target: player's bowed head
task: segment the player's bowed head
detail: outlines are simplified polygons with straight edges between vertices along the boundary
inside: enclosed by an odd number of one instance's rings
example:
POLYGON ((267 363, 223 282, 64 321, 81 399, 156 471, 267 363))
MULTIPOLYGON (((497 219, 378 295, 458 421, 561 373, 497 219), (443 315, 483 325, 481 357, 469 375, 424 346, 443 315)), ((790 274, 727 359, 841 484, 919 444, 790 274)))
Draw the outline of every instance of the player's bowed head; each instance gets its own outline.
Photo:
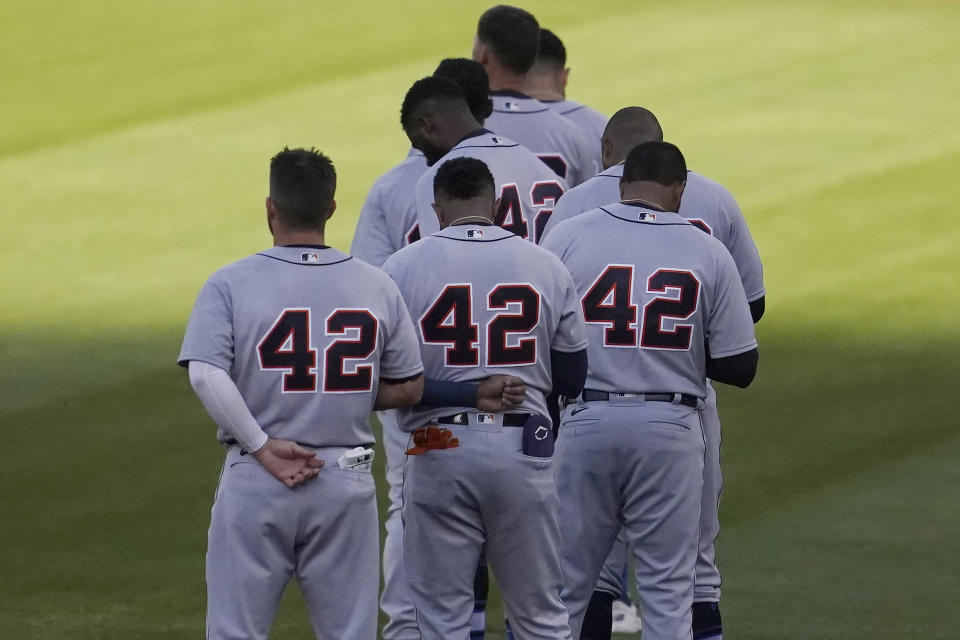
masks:
POLYGON ((470 110, 477 122, 481 124, 493 113, 493 102, 490 96, 490 89, 488 76, 482 65, 476 61, 464 58, 445 58, 434 71, 433 76, 447 78, 459 85, 470 110))
POLYGON ((494 179, 486 164, 477 158, 462 157, 447 161, 440 166, 434 178, 434 201, 432 206, 437 215, 441 228, 461 224, 477 223, 482 224, 492 224, 499 206, 499 199, 495 198, 495 184, 494 179))
POLYGON ((336 171, 330 158, 315 149, 290 149, 286 147, 273 157, 270 164, 269 194, 266 200, 267 222, 276 246, 291 245, 324 244, 325 224, 335 210, 336 171))
POLYGON ((662 129, 655 115, 647 109, 637 106, 630 106, 619 110, 609 119, 601 138, 601 158, 604 170, 625 161, 628 153, 638 145, 649 142, 663 142, 663 136, 662 129))
POLYGON ((424 153, 428 165, 432 165, 464 138, 475 131, 481 130, 482 126, 471 112, 461 89, 457 83, 445 77, 429 76, 415 82, 405 96, 401 109, 401 124, 413 147, 424 153))
POLYGON ((683 155, 675 145, 661 141, 642 143, 630 151, 624 163, 624 171, 620 183, 621 201, 626 202, 633 202, 670 212, 678 212, 686 182, 687 170, 683 155))

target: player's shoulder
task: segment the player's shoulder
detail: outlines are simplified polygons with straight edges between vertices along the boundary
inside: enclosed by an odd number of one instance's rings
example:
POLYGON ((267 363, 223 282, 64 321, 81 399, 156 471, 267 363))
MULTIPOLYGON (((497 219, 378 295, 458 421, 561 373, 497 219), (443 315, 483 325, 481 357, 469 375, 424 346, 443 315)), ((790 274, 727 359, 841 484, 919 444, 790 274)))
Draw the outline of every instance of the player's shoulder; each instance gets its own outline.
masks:
POLYGON ((613 168, 604 171, 588 179, 570 191, 584 194, 589 193, 603 189, 614 189, 618 191, 620 179, 621 175, 612 170, 613 168))
POLYGON ((391 255, 381 266, 381 270, 391 278, 396 278, 399 274, 404 273, 408 265, 421 261, 432 252, 436 250, 436 239, 432 236, 428 235, 415 242, 403 247, 391 255))
POLYGON ((416 181, 428 168, 425 158, 421 153, 417 152, 406 157, 377 178, 371 187, 370 193, 394 190, 400 186, 408 186, 416 181))
POLYGON ((246 256, 223 265, 214 271, 209 277, 207 282, 219 286, 228 286, 232 283, 238 281, 243 281, 251 271, 261 269, 265 264, 261 251, 246 256))
POLYGON ((687 175, 687 184, 685 190, 692 189, 695 193, 699 192, 719 202, 735 202, 733 195, 724 185, 697 172, 690 170, 687 175))
POLYGON ((569 245, 574 239, 583 236, 584 232, 593 231, 599 224, 609 222, 607 212, 600 208, 591 208, 559 222, 551 230, 544 241, 547 248, 569 245))
POLYGON ((568 117, 585 117, 606 123, 607 119, 605 115, 583 103, 565 98, 564 100, 548 103, 553 109, 562 115, 568 117))
POLYGON ((400 179, 404 179, 413 175, 418 175, 426 171, 428 167, 425 156, 421 152, 416 152, 409 155, 396 165, 379 177, 377 182, 394 182, 400 179))
POLYGON ((576 205, 583 211, 605 203, 600 201, 604 199, 604 194, 609 193, 610 201, 615 201, 619 199, 619 177, 609 169, 590 178, 578 185, 569 189, 562 198, 558 206, 566 200, 565 209, 569 209, 576 205))

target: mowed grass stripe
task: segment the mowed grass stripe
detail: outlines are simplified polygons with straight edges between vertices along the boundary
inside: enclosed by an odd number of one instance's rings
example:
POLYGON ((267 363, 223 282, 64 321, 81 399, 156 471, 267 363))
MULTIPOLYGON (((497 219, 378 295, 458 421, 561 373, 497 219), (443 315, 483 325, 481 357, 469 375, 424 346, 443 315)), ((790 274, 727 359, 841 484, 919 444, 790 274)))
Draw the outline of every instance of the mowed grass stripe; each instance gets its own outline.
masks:
POLYGON ((765 261, 770 319, 776 324, 787 323, 792 327, 856 326, 859 331, 905 337, 923 330, 938 335, 957 335, 958 328, 953 319, 960 308, 958 269, 960 262, 956 249, 960 241, 960 232, 948 214, 960 193, 952 178, 960 168, 960 152, 955 151, 916 162, 904 160, 900 165, 812 192, 768 210, 772 220, 762 219, 761 255, 776 257, 765 261))
POLYGON ((917 638, 948 640, 956 637, 957 614, 954 599, 960 584, 952 558, 960 556, 960 514, 954 506, 960 471, 955 461, 960 457, 960 441, 956 435, 934 447, 923 448, 911 455, 834 484, 757 519, 725 524, 718 549, 725 571, 724 621, 729 633, 745 640, 763 640, 778 636, 824 640, 843 640, 863 636, 880 639, 917 638))
MULTIPOLYGON (((21 153, 139 124, 257 100, 263 96, 359 75, 425 56, 468 55, 478 15, 490 4, 476 0, 452 4, 419 0, 400 3, 357 3, 325 6, 299 0, 268 3, 238 3, 220 0, 158 2, 153 0, 131 3, 120 0, 94 0, 68 5, 51 0, 0 7, 0 52, 12 62, 5 77, 10 94, 25 98, 0 104, 0 154, 21 153), (66 114, 62 107, 69 103, 75 107, 66 114)), ((535 0, 524 5, 542 17, 582 24, 599 14, 572 1, 565 6, 535 0)), ((608 2, 603 9, 623 15, 639 9, 634 4, 620 0, 608 2)))
MULTIPOLYGON (((406 67, 265 100, 258 103, 121 132, 114 136, 36 156, 32 162, 1 165, 5 183, 22 185, 9 201, 13 210, 39 209, 47 214, 12 220, 15 232, 21 223, 24 237, 69 238, 82 254, 85 270, 59 265, 58 273, 86 280, 73 283, 66 295, 53 295, 64 282, 64 277, 47 277, 57 261, 77 263, 75 251, 61 257, 46 252, 43 244, 24 245, 5 254, 12 271, 15 264, 38 264, 17 284, 24 297, 9 306, 30 321, 31 298, 42 297, 75 311, 80 306, 103 306, 132 287, 153 293, 176 286, 181 302, 194 288, 170 281, 172 275, 182 271, 181 262, 188 261, 200 278, 218 265, 263 245, 261 201, 264 188, 265 158, 277 147, 277 140, 318 140, 341 164, 340 213, 331 224, 331 241, 347 247, 358 206, 374 177, 401 155, 405 146, 394 116, 406 79, 428 71, 433 61, 427 59, 406 67), (371 126, 341 127, 326 107, 341 109, 348 104, 352 117, 371 126), (141 250, 144 246, 165 248, 162 253, 141 250), (120 234, 127 237, 120 245, 113 239, 120 234), (210 244, 210 234, 223 239, 210 244), (62 186, 51 189, 52 180, 62 186)), ((734 192, 750 206, 760 185, 775 184, 789 166, 753 166, 756 186, 734 192)), ((763 248, 766 211, 746 208, 763 248)), ((118 323, 138 322, 127 309, 143 309, 145 305, 133 303, 108 316, 118 323)), ((821 168, 820 180, 835 179, 816 157, 809 165, 821 168)), ((781 252, 764 252, 769 265, 775 265, 781 252)), ((691 157, 701 155, 708 144, 692 145, 691 157)), ((781 203, 793 193, 785 185, 780 190, 781 203)))

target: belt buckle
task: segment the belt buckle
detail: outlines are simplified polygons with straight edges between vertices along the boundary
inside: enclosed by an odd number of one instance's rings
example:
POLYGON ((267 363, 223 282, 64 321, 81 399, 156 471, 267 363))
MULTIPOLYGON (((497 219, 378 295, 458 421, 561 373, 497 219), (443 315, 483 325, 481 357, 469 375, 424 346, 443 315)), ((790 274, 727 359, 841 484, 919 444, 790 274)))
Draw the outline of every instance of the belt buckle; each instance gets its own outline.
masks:
POLYGON ((618 399, 629 399, 642 398, 644 394, 634 393, 627 393, 613 392, 609 394, 618 399))

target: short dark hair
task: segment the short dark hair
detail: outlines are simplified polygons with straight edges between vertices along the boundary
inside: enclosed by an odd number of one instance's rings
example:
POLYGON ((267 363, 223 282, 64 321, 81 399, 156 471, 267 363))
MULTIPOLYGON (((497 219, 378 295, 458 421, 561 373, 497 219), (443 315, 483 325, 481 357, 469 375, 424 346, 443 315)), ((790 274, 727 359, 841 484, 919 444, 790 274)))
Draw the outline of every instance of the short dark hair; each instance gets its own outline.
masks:
POLYGON ((415 82, 410 88, 406 94, 401 107, 401 123, 405 130, 412 124, 413 116, 417 109, 427 101, 432 99, 455 100, 465 100, 464 95, 459 85, 451 79, 440 76, 428 76, 415 82))
POLYGON ((678 148, 671 143, 659 141, 652 141, 643 143, 633 148, 628 154, 624 164, 622 183, 628 183, 640 181, 650 181, 667 186, 686 181, 687 177, 687 170, 684 157, 678 148))
POLYGON ((506 5, 497 5, 484 12, 478 21, 477 34, 480 41, 489 47, 501 65, 511 71, 521 74, 527 73, 536 61, 540 38, 539 33, 539 25, 533 15, 523 9, 506 5))
POLYGON ((538 62, 550 63, 560 67, 561 69, 565 67, 566 63, 566 50, 562 41, 550 29, 540 28, 539 51, 537 57, 538 62))
POLYGON ((302 148, 290 149, 286 147, 271 159, 269 180, 270 197, 285 225, 293 229, 322 229, 326 219, 331 212, 336 186, 336 172, 331 159, 314 148, 306 149, 302 148))
POLYGON ((646 108, 635 106, 621 108, 609 119, 602 136, 633 144, 629 148, 643 142, 664 140, 662 129, 655 115, 646 108))
POLYGON ((478 62, 465 58, 448 58, 441 61, 432 75, 449 79, 459 84, 470 110, 479 122, 486 120, 492 113, 492 103, 490 97, 489 80, 485 68, 478 62))
POLYGON ((434 190, 434 197, 438 199, 442 198, 450 200, 469 200, 488 193, 492 203, 494 199, 495 184, 493 176, 485 163, 479 159, 467 157, 459 157, 444 162, 438 169, 435 175, 433 184, 434 190))

